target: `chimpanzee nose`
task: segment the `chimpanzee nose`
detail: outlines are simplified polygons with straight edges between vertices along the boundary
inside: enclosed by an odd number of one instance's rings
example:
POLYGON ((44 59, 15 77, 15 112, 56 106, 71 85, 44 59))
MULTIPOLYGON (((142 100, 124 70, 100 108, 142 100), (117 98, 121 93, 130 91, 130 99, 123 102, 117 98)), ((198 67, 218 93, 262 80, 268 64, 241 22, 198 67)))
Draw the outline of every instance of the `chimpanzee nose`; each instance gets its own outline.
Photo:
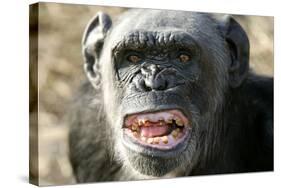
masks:
POLYGON ((149 64, 151 65, 142 66, 141 71, 142 77, 139 81, 139 88, 143 91, 160 90, 164 90, 168 89, 169 82, 162 72, 162 69, 158 67, 160 66, 153 64, 149 64))

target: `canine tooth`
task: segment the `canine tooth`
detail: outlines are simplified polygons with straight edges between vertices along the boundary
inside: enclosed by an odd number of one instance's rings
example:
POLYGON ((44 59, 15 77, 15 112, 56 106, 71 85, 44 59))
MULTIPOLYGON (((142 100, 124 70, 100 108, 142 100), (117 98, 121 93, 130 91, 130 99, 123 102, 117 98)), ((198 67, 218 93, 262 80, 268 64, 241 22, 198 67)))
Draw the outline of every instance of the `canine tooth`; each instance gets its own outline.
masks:
POLYGON ((154 145, 155 144, 159 144, 160 138, 159 137, 155 137, 153 140, 154 145))
POLYGON ((163 143, 166 144, 168 143, 168 137, 166 136, 162 136, 164 137, 161 137, 163 143))
POLYGON ((140 128, 140 127, 137 123, 132 125, 134 126, 136 131, 139 132, 140 128))
POLYGON ((138 125, 134 124, 132 126, 132 130, 134 130, 134 131, 138 129, 138 125))
POLYGON ((147 143, 152 144, 153 142, 153 138, 148 138, 147 141, 147 143))
POLYGON ((179 119, 178 120, 177 118, 176 123, 178 126, 183 126, 184 125, 182 121, 179 119))
POLYGON ((174 138, 177 138, 178 134, 178 131, 177 130, 173 130, 172 133, 171 133, 174 138))

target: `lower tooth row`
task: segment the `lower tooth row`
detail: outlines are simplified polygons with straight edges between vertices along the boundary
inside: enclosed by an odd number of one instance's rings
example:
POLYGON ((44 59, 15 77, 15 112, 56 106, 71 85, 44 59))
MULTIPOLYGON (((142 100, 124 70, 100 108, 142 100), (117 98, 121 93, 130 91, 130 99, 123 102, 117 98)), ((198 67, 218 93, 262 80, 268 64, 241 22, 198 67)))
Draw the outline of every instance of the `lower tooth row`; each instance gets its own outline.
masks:
POLYGON ((159 137, 155 137, 154 139, 153 137, 153 143, 155 144, 159 144, 160 138, 159 137))
MULTIPOLYGON (((140 139, 144 142, 148 143, 149 144, 159 144, 161 140, 164 144, 168 144, 168 137, 166 136, 150 138, 145 137, 141 136, 140 139)), ((138 134, 139 129, 138 125, 134 124, 132 127, 133 132, 133 136, 135 137, 139 137, 139 132, 138 134)), ((171 133, 172 137, 176 140, 179 135, 180 131, 180 128, 178 128, 174 130, 171 133)))
MULTIPOLYGON (((140 137, 140 139, 144 142, 148 143, 149 144, 159 144, 161 140, 164 144, 168 144, 168 136, 156 137, 152 138, 142 137, 144 136, 140 137)), ((173 135, 173 138, 176 139, 178 135, 178 134, 177 130, 174 130, 173 132, 175 131, 176 135, 173 135)), ((133 136, 137 137, 139 136, 137 132, 133 132, 133 136)))
POLYGON ((149 144, 159 144, 161 139, 164 144, 168 144, 168 137, 167 136, 163 136, 161 137, 147 138, 147 139, 143 137, 142 136, 142 140, 147 142, 149 144))

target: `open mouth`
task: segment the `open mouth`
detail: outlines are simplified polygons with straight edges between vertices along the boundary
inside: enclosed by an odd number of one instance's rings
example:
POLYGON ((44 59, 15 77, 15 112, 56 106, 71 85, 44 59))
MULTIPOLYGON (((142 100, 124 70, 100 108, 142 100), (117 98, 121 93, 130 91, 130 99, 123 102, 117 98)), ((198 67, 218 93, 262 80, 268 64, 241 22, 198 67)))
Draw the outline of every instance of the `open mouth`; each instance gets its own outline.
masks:
POLYGON ((167 110, 155 112, 147 113, 142 113, 130 115, 126 117, 124 124, 124 134, 130 138, 133 142, 143 146, 164 150, 172 149, 185 140, 189 135, 191 131, 190 123, 187 117, 179 110, 174 109, 172 110, 167 110))

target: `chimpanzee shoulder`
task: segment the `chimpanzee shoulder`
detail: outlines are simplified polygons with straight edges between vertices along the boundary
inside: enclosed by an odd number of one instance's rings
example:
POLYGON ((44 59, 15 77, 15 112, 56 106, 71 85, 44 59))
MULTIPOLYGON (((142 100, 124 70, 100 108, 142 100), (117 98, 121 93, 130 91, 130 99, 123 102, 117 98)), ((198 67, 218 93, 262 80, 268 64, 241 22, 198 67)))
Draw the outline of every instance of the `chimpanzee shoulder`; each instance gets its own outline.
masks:
POLYGON ((231 91, 232 99, 232 105, 229 106, 231 113, 228 114, 229 122, 236 122, 237 127, 239 123, 240 128, 241 128, 238 134, 240 138, 240 143, 244 148, 241 149, 242 156, 246 159, 245 162, 245 168, 249 171, 256 171, 273 170, 273 78, 271 77, 262 76, 251 73, 240 87, 234 91, 231 91), (235 108, 239 110, 235 112, 235 108))

